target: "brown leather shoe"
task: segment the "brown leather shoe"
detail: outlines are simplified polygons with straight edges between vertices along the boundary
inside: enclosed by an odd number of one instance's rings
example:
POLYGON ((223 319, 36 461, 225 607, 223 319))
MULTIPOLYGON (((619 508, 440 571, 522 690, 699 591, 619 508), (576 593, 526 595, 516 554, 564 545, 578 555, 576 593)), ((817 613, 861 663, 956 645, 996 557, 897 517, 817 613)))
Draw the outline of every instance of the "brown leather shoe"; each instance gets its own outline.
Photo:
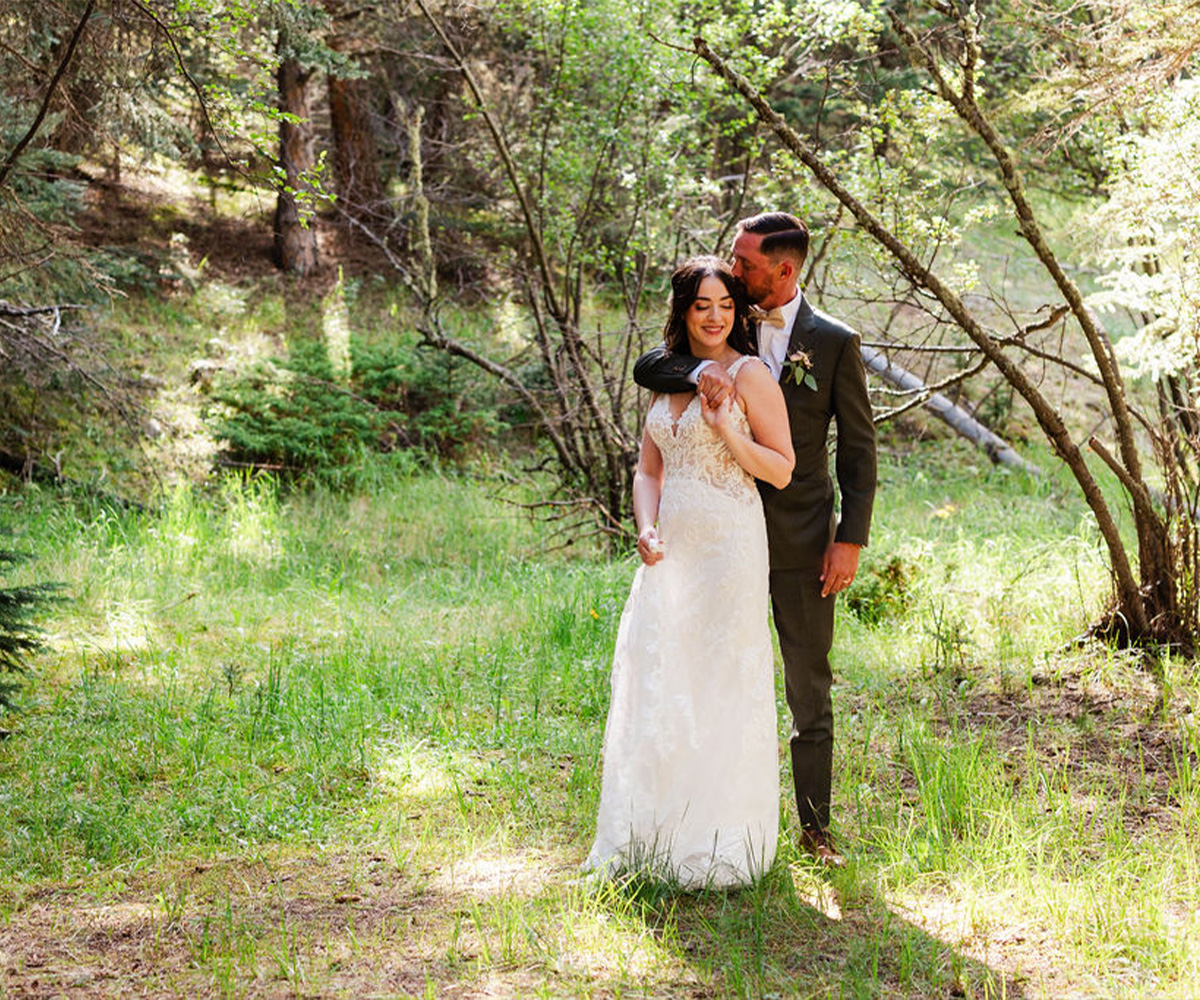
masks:
POLYGON ((801 847, 808 853, 823 867, 836 868, 843 868, 846 863, 845 857, 834 847, 830 834, 825 830, 810 828, 804 828, 801 833, 800 840, 801 847))

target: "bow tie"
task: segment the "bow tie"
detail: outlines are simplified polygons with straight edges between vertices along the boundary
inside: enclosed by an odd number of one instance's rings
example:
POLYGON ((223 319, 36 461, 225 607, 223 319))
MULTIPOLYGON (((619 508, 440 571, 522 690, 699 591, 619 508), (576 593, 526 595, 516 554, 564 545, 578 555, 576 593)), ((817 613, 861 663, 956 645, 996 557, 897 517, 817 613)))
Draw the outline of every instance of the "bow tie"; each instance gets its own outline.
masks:
POLYGON ((751 306, 749 312, 750 318, 761 325, 763 324, 772 325, 781 328, 785 328, 785 320, 781 308, 777 307, 770 310, 764 310, 756 306, 751 306))

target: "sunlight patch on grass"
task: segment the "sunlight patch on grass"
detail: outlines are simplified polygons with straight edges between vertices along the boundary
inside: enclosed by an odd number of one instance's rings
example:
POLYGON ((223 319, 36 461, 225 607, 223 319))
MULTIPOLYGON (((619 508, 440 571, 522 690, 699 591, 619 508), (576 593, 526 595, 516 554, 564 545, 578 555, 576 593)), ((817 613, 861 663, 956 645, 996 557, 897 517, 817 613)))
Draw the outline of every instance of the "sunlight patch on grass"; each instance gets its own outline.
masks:
POLYGON ((1123 967, 1144 986, 1184 991, 1191 996, 1200 985, 1196 975, 1200 960, 1200 950, 1195 933, 1200 924, 1194 913, 1180 918, 1164 896, 1162 884, 1129 872, 1105 859, 1090 876, 1078 880, 1049 882, 1044 888, 1038 909, 1075 961, 1093 969, 1099 975, 1118 973, 1123 967))
POLYGON ((227 549, 231 556, 244 560, 257 568, 276 567, 284 555, 284 540, 280 522, 280 512, 276 497, 271 490, 255 491, 244 490, 233 492, 230 501, 226 539, 227 549))
POLYGON ((84 905, 75 907, 75 914, 79 921, 97 930, 114 930, 164 920, 167 915, 167 907, 161 903, 135 902, 116 902, 94 906, 84 905))
POLYGON ((1058 938, 1045 922, 1027 911, 1027 903, 1010 891, 990 891, 985 887, 954 883, 938 888, 916 884, 887 894, 887 905, 893 913, 953 948, 989 967, 1011 974, 1017 981, 1039 979, 1045 993, 1035 995, 1058 996, 1065 982, 1063 972, 1070 966, 1058 938))
POLYGON ((147 649, 149 638, 155 628, 152 603, 146 600, 127 599, 119 602, 115 601, 104 611, 104 633, 90 638, 97 648, 115 651, 135 651, 147 649))
POLYGON ((483 772, 482 761, 468 753, 444 747, 432 747, 421 740, 384 753, 378 766, 378 777, 383 793, 408 802, 415 800, 437 800, 451 793, 465 782, 479 779, 483 772))
POLYGON ((697 981, 695 969, 681 951, 671 933, 657 932, 638 911, 632 901, 616 890, 603 890, 569 900, 568 907, 556 920, 540 920, 541 948, 551 959, 551 966, 558 972, 593 982, 616 981, 653 994, 656 987, 669 987, 697 981))
POLYGON ((514 894, 524 897, 531 897, 544 891, 548 886, 562 880, 562 860, 542 851, 534 849, 515 849, 501 854, 487 853, 450 860, 432 880, 430 885, 448 895, 464 895, 477 902, 490 898, 514 894))
MULTIPOLYGON (((1106 588, 1090 531, 1051 488, 935 464, 925 478, 884 462, 891 481, 867 558, 903 560, 908 600, 871 624, 840 603, 835 662, 835 831, 853 861, 844 874, 826 878, 785 850, 762 884, 740 892, 684 894, 659 886, 583 888, 572 884, 594 826, 611 649, 634 562, 554 556, 537 543, 545 529, 508 510, 487 485, 451 474, 400 475, 356 496, 270 490, 241 480, 173 494, 156 513, 69 506, 29 490, 20 520, 44 578, 64 579, 78 600, 50 622, 57 651, 44 656, 15 736, 0 743, 9 778, 0 825, 0 927, 8 932, 52 894, 60 929, 139 941, 162 996, 278 994, 504 996, 1001 996, 1004 981, 1029 999, 1103 993, 1133 998, 1197 993, 1199 778, 1195 667, 1172 662, 1165 709, 1155 706, 1154 678, 1138 663, 1099 648, 1060 650, 1106 588)), ((101 957, 48 950, 56 975, 101 957)), ((29 939, 57 949, 55 925, 26 921, 29 939)), ((145 969, 124 965, 130 992, 145 969)))
POLYGON ((789 864, 789 872, 798 900, 821 914, 830 921, 841 921, 842 911, 834 886, 827 880, 818 876, 814 871, 811 862, 805 861, 789 864))
POLYGON ((501 297, 493 311, 497 340, 515 350, 524 350, 530 344, 530 337, 527 329, 528 323, 523 310, 511 296, 501 297))
POLYGON ((210 278, 201 284, 194 296, 193 301, 196 307, 222 320, 235 318, 244 315, 247 310, 248 290, 235 286, 214 278, 210 278))

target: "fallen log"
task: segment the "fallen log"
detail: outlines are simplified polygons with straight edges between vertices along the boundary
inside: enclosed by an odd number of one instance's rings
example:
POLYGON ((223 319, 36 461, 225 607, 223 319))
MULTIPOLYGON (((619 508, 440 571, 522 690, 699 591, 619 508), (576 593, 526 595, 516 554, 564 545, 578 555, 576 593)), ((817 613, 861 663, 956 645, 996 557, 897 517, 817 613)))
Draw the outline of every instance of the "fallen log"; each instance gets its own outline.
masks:
MULTIPOLYGON (((1037 476, 1042 474, 1040 469, 1020 456, 1009 444, 940 392, 932 392, 922 405, 961 436, 969 440, 988 455, 993 462, 1037 476)), ((874 347, 863 345, 861 350, 864 363, 869 370, 899 389, 913 394, 930 391, 920 378, 889 359, 885 352, 874 347)))

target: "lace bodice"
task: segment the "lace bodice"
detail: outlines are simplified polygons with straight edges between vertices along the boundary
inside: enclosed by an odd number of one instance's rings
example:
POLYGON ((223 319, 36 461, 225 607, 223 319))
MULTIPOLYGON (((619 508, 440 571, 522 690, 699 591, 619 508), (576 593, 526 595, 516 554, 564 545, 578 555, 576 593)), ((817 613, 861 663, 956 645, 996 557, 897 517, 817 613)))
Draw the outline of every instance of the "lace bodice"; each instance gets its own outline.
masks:
MULTIPOLYGON (((719 489, 732 496, 749 500, 757 496, 754 480, 737 462, 725 444, 703 419, 699 395, 694 395, 676 421, 671 412, 671 396, 663 395, 654 402, 647 416, 647 425, 652 438, 663 455, 665 479, 694 479, 719 489)), ((735 405, 732 416, 742 433, 750 435, 750 426, 743 411, 735 405)), ((742 356, 728 370, 733 377, 745 362, 757 363, 751 356, 742 356)))

